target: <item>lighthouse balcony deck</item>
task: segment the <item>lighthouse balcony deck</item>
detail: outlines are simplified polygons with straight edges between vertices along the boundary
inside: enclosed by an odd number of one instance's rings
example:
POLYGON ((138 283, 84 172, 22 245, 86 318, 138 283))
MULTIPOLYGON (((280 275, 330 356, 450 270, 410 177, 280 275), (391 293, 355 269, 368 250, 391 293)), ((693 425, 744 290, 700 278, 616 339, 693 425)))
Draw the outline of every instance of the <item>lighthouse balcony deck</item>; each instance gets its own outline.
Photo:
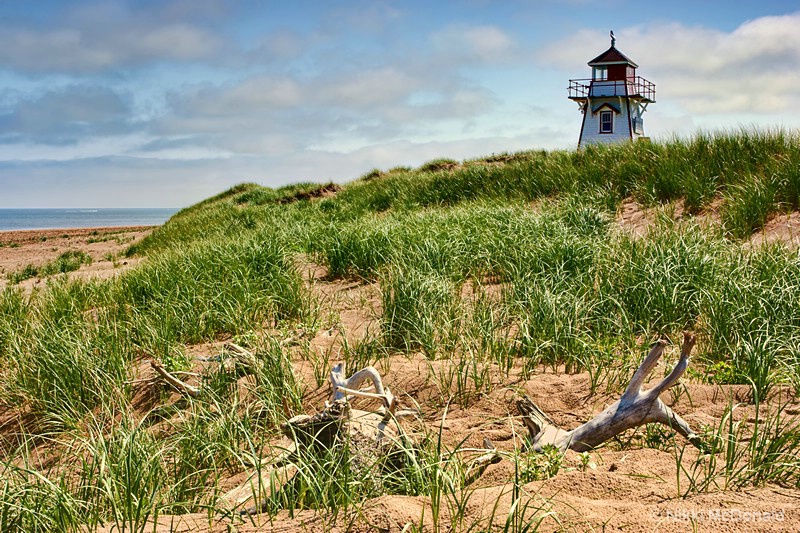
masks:
POLYGON ((640 99, 646 102, 651 103, 655 102, 655 84, 639 76, 616 80, 573 79, 569 80, 569 98, 574 100, 581 101, 589 98, 613 96, 620 96, 640 99))

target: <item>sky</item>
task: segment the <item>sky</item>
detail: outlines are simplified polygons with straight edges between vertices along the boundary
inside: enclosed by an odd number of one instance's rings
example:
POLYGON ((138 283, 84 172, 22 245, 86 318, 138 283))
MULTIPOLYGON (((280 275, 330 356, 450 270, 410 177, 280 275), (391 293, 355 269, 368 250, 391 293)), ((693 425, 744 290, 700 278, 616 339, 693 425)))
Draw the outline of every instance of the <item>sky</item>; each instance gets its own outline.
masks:
POLYGON ((656 84, 656 101, 645 114, 645 133, 655 140, 746 127, 795 129, 800 127, 800 6, 797 0, 650 0, 462 0, 326 0, 64 0, 0 1, 0 207, 185 207, 244 181, 274 187, 297 182, 347 182, 371 170, 418 165, 435 158, 471 159, 496 153, 536 149, 576 149, 582 118, 576 104, 567 98, 568 79, 590 77, 587 62, 609 48, 609 30, 615 31, 617 48, 638 64, 637 74, 656 84))

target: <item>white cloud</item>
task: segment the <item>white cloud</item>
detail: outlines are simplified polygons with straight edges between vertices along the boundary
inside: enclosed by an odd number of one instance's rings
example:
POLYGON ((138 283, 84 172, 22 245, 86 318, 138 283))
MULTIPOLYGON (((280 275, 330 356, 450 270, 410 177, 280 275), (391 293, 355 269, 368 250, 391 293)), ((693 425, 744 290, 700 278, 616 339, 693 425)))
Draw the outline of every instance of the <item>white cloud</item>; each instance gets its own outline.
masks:
MULTIPOLYGON (((763 17, 745 22, 731 32, 725 32, 700 26, 688 26, 677 23, 643 25, 617 31, 617 47, 640 65, 637 73, 657 83, 657 97, 679 102, 685 110, 695 114, 757 112, 771 113, 794 110, 800 97, 800 12, 788 15, 763 17)), ((567 65, 585 68, 583 75, 577 69, 574 77, 586 77, 589 73, 585 63, 601 51, 607 40, 605 32, 584 30, 571 37, 555 43, 542 50, 539 56, 540 61, 563 68, 567 65)))
POLYGON ((130 98, 105 87, 96 85, 71 85, 61 88, 49 90, 39 95, 32 96, 16 93, 7 97, 5 105, 0 108, 0 142, 25 142, 55 144, 73 144, 88 136, 124 134, 128 132, 131 109, 130 98))
POLYGON ((431 35, 431 41, 436 52, 445 59, 461 62, 471 61, 502 63, 513 57, 515 53, 514 41, 507 33, 495 26, 470 26, 461 24, 450 26, 431 35))
POLYGON ((206 27, 202 15, 208 17, 220 11, 210 8, 215 2, 198 2, 195 16, 185 16, 185 1, 174 0, 145 7, 133 5, 129 6, 121 1, 83 4, 70 9, 67 3, 52 15, 56 24, 28 23, 0 24, 0 66, 22 72, 45 73, 57 72, 83 74, 140 65, 156 61, 193 61, 218 57, 227 49, 225 43, 219 34, 206 27))
POLYGON ((269 63, 279 61, 285 61, 295 59, 302 56, 309 48, 311 44, 308 39, 295 32, 287 30, 279 30, 263 36, 262 36, 254 47, 247 54, 253 63, 269 63))
POLYGON ((247 113, 295 107, 304 104, 304 89, 298 81, 286 76, 259 75, 245 80, 239 84, 219 89, 211 87, 200 92, 190 104, 199 115, 210 114, 237 115, 243 113, 247 113))
POLYGON ((294 77, 286 75, 256 75, 232 84, 185 87, 169 96, 169 111, 153 123, 150 131, 158 135, 190 135, 231 151, 256 155, 313 146, 339 146, 346 138, 348 146, 377 143, 422 131, 435 132, 442 120, 467 120, 486 113, 497 103, 491 92, 459 76, 454 69, 442 69, 427 57, 414 60, 363 68, 331 71, 314 76, 294 77))
POLYGON ((159 64, 176 72, 173 80, 159 79, 145 97, 130 88, 131 102, 123 99, 110 88, 81 96, 80 91, 17 99, 0 118, 0 135, 6 134, 6 143, 30 142, 39 147, 70 142, 76 146, 104 146, 93 137, 113 135, 144 140, 139 150, 129 149, 125 153, 156 153, 171 157, 194 157, 206 149, 209 154, 280 155, 315 147, 351 148, 403 138, 432 138, 456 120, 465 124, 497 107, 498 99, 491 91, 461 74, 462 68, 496 60, 514 49, 512 39, 496 26, 452 26, 414 41, 414 54, 403 54, 410 49, 385 43, 390 53, 363 53, 330 63, 328 53, 354 41, 352 31, 381 36, 406 15, 387 2, 375 2, 368 8, 334 8, 310 34, 282 28, 256 37, 252 42, 236 41, 208 20, 222 16, 227 3, 213 0, 200 1, 195 14, 190 0, 171 0, 141 7, 120 0, 66 7, 55 25, 32 23, 0 27, 0 36, 10 45, 0 49, 0 65, 39 76, 45 86, 47 77, 59 73, 79 79, 125 87, 139 74, 144 80, 154 70, 131 71, 129 67, 159 64), (184 83, 180 78, 181 68, 196 60, 208 74, 184 83))
POLYGON ((350 151, 296 150, 282 155, 226 158, 168 159, 157 157, 100 157, 55 161, 28 161, 0 162, 0 176, 3 186, 0 207, 83 207, 104 206, 127 207, 179 207, 186 206, 213 195, 235 184, 250 181, 273 187, 300 181, 349 181, 373 168, 387 169, 399 165, 417 166, 429 160, 441 157, 460 159, 471 158, 502 152, 530 149, 532 138, 554 138, 554 132, 548 129, 530 131, 514 137, 486 137, 446 141, 417 142, 399 141, 372 144, 350 151))
POLYGON ((106 31, 92 32, 76 28, 53 30, 40 30, 0 28, 0 39, 4 44, 0 49, 0 65, 22 71, 90 72, 139 64, 149 61, 176 60, 197 60, 211 56, 221 48, 221 42, 216 36, 201 28, 193 28, 184 23, 147 29, 130 29, 110 28, 106 31))
POLYGON ((386 31, 388 25, 395 23, 404 16, 403 11, 393 6, 393 2, 386 0, 372 0, 368 2, 361 2, 351 5, 331 3, 334 7, 328 10, 322 18, 323 25, 328 32, 354 31, 361 33, 381 33, 386 31))
POLYGON ((334 75, 325 80, 320 80, 319 92, 315 91, 319 101, 328 103, 337 107, 370 108, 377 106, 405 101, 415 91, 425 88, 428 84, 424 77, 395 66, 384 66, 373 69, 366 69, 343 76, 334 75))
POLYGON ((192 60, 209 57, 216 51, 221 48, 221 43, 218 37, 203 29, 186 24, 173 24, 154 28, 135 39, 128 35, 124 35, 119 45, 120 55, 123 60, 126 53, 131 57, 136 57, 181 60, 192 60))

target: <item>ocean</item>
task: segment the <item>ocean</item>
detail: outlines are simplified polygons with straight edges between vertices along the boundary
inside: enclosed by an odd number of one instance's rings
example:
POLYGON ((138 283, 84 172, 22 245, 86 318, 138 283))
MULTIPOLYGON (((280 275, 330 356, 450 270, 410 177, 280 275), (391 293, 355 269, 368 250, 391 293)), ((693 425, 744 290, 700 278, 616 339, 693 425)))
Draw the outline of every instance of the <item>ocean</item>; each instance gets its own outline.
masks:
POLYGON ((180 209, 172 208, 89 208, 85 209, 67 208, 41 208, 39 209, 0 209, 0 231, 40 229, 90 228, 130 226, 146 226, 162 224, 180 209))

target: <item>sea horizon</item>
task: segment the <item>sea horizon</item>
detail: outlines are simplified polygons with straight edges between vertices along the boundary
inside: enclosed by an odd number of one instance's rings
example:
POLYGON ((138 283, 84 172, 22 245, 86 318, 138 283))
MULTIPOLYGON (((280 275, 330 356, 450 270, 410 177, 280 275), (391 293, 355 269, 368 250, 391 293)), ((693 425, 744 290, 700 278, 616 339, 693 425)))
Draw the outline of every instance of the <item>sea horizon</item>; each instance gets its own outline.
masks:
POLYGON ((96 228, 136 226, 155 226, 163 224, 173 215, 178 212, 181 208, 88 208, 0 208, 0 231, 14 231, 83 228, 96 228))

